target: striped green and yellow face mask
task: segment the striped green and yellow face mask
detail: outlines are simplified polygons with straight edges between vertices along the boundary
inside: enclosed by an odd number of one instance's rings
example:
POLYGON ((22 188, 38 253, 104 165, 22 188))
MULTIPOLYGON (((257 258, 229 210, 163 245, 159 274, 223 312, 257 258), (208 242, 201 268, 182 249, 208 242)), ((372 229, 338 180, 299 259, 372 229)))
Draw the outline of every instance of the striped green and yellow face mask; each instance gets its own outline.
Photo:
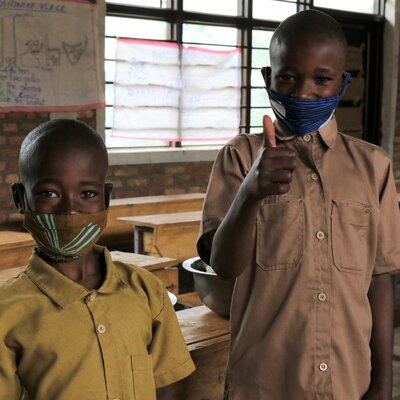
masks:
POLYGON ((51 260, 58 261, 70 261, 78 258, 88 253, 93 247, 99 238, 102 231, 106 225, 108 209, 98 213, 84 214, 56 214, 38 213, 30 211, 24 211, 24 227, 31 233, 40 251, 48 256, 51 260))

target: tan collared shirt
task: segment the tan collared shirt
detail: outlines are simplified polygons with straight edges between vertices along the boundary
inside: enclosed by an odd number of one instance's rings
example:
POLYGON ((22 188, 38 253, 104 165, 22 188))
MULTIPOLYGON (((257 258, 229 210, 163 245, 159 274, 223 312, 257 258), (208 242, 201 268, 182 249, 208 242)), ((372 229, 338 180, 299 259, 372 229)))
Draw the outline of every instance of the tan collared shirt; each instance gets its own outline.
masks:
MULTIPOLYGON (((395 186, 388 157, 381 148, 337 132, 336 120, 334 119, 316 133, 277 143, 296 151, 297 164, 290 190, 286 195, 266 197, 259 210, 253 240, 252 254, 244 271, 237 279, 233 297, 231 317, 231 350, 227 378, 230 400, 360 400, 369 387, 371 366, 369 345, 372 325, 370 305, 367 297, 372 275, 387 273, 400 268, 400 219, 395 186)), ((215 162, 206 197, 201 234, 216 230, 227 212, 262 143, 262 135, 237 135, 221 150, 215 162)))
POLYGON ((89 291, 56 271, 34 253, 25 272, 0 286, 0 400, 15 400, 20 398, 23 383, 29 399, 40 400, 123 400, 155 400, 155 388, 166 385, 183 378, 193 371, 194 367, 181 333, 173 307, 161 283, 150 273, 142 269, 119 262, 113 262, 108 251, 96 246, 99 252, 104 252, 107 269, 106 279, 100 289, 89 291))

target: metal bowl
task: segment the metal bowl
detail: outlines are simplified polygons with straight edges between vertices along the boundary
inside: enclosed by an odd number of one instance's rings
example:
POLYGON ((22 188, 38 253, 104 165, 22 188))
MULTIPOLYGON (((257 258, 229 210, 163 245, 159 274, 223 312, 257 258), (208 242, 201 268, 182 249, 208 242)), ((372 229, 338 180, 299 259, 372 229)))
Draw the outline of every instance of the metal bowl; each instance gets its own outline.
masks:
POLYGON ((193 273, 194 281, 194 285, 199 297, 206 306, 219 315, 223 317, 229 318, 230 312, 230 307, 233 289, 235 280, 225 280, 221 278, 206 264, 198 257, 194 257, 183 262, 183 268, 188 271, 193 273))
POLYGON ((177 303, 177 298, 175 294, 171 292, 167 291, 168 295, 169 298, 173 306, 177 303))

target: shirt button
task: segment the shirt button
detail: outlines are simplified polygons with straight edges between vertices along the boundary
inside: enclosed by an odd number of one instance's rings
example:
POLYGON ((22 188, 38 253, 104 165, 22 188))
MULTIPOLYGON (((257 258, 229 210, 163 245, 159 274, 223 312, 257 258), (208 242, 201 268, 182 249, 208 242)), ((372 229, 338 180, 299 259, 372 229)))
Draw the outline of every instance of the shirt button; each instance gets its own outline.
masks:
POLYGON ((320 240, 324 239, 325 235, 324 232, 320 231, 319 230, 316 234, 316 238, 319 240, 320 240))
POLYGON ((327 295, 323 292, 322 292, 318 294, 318 300, 322 302, 326 301, 327 297, 327 295))
POLYGON ((95 300, 97 296, 97 293, 96 292, 92 292, 89 297, 89 301, 91 302, 95 300))
POLYGON ((97 327, 97 331, 101 334, 102 334, 106 332, 106 328, 105 325, 101 324, 100 323, 97 327))
POLYGON ((308 141, 309 143, 311 139, 311 135, 309 134, 307 134, 303 136, 303 141, 307 143, 308 141))
POLYGON ((328 365, 326 363, 322 363, 319 365, 319 369, 323 372, 324 372, 328 369, 328 365))
POLYGON ((314 180, 315 181, 319 179, 319 177, 317 173, 312 173, 310 176, 311 180, 314 180))

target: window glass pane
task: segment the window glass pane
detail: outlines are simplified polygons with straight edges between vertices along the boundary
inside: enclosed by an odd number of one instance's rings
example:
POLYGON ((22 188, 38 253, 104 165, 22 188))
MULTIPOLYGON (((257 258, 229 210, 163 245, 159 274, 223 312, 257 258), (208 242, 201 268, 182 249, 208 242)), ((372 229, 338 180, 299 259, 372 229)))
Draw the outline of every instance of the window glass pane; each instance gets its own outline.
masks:
POLYGON ((252 107, 251 111, 250 122, 251 127, 261 126, 261 129, 258 131, 262 131, 262 123, 263 116, 267 114, 268 115, 274 120, 276 119, 274 114, 271 108, 259 108, 253 109, 252 107))
POLYGON ((105 78, 106 82, 110 82, 114 80, 115 74, 115 62, 113 61, 106 61, 105 64, 105 78))
POLYGON ((207 13, 212 14, 231 15, 235 16, 240 14, 238 11, 238 0, 200 0, 184 0, 184 5, 183 3, 184 10, 189 11, 207 13))
POLYGON ((113 105, 114 103, 114 88, 113 84, 106 84, 105 87, 105 97, 106 105, 113 105))
POLYGON ((201 43, 206 44, 227 45, 236 46, 239 42, 239 32, 236 28, 230 27, 223 27, 206 25, 192 24, 183 24, 183 43, 201 43))
POLYGON ((270 104, 267 92, 265 89, 252 89, 251 92, 251 106, 254 107, 270 107, 270 104))
POLYGON ((113 59, 115 58, 116 44, 116 39, 114 38, 105 38, 105 59, 113 59))
POLYGON ((110 36, 130 38, 136 38, 159 39, 164 40, 168 39, 169 25, 167 22, 161 21, 148 20, 133 18, 129 18, 110 16, 106 16, 105 25, 105 32, 106 36, 110 36))
POLYGON ((272 35, 273 35, 274 31, 260 30, 253 30, 252 35, 253 47, 269 48, 270 43, 272 35))
POLYGON ((266 66, 270 66, 270 61, 269 50, 265 49, 254 49, 256 50, 252 50, 252 67, 255 68, 260 68, 266 66))
POLYGON ((111 107, 106 107, 105 112, 105 127, 108 128, 112 126, 113 112, 113 108, 111 107))
POLYGON ((120 4, 134 6, 152 7, 161 8, 165 8, 170 7, 170 0, 108 0, 105 2, 109 3, 120 4))
POLYGON ((296 0, 278 1, 280 0, 253 0, 253 18, 277 21, 281 21, 291 15, 296 13, 297 9, 296 0))
POLYGON ((319 7, 324 7, 328 8, 365 13, 374 13, 374 7, 376 0, 334 0, 336 1, 328 0, 314 0, 314 6, 319 7))
POLYGON ((253 69, 251 73, 251 86, 254 87, 261 87, 261 88, 265 87, 265 83, 261 73, 261 70, 259 69, 253 69))

